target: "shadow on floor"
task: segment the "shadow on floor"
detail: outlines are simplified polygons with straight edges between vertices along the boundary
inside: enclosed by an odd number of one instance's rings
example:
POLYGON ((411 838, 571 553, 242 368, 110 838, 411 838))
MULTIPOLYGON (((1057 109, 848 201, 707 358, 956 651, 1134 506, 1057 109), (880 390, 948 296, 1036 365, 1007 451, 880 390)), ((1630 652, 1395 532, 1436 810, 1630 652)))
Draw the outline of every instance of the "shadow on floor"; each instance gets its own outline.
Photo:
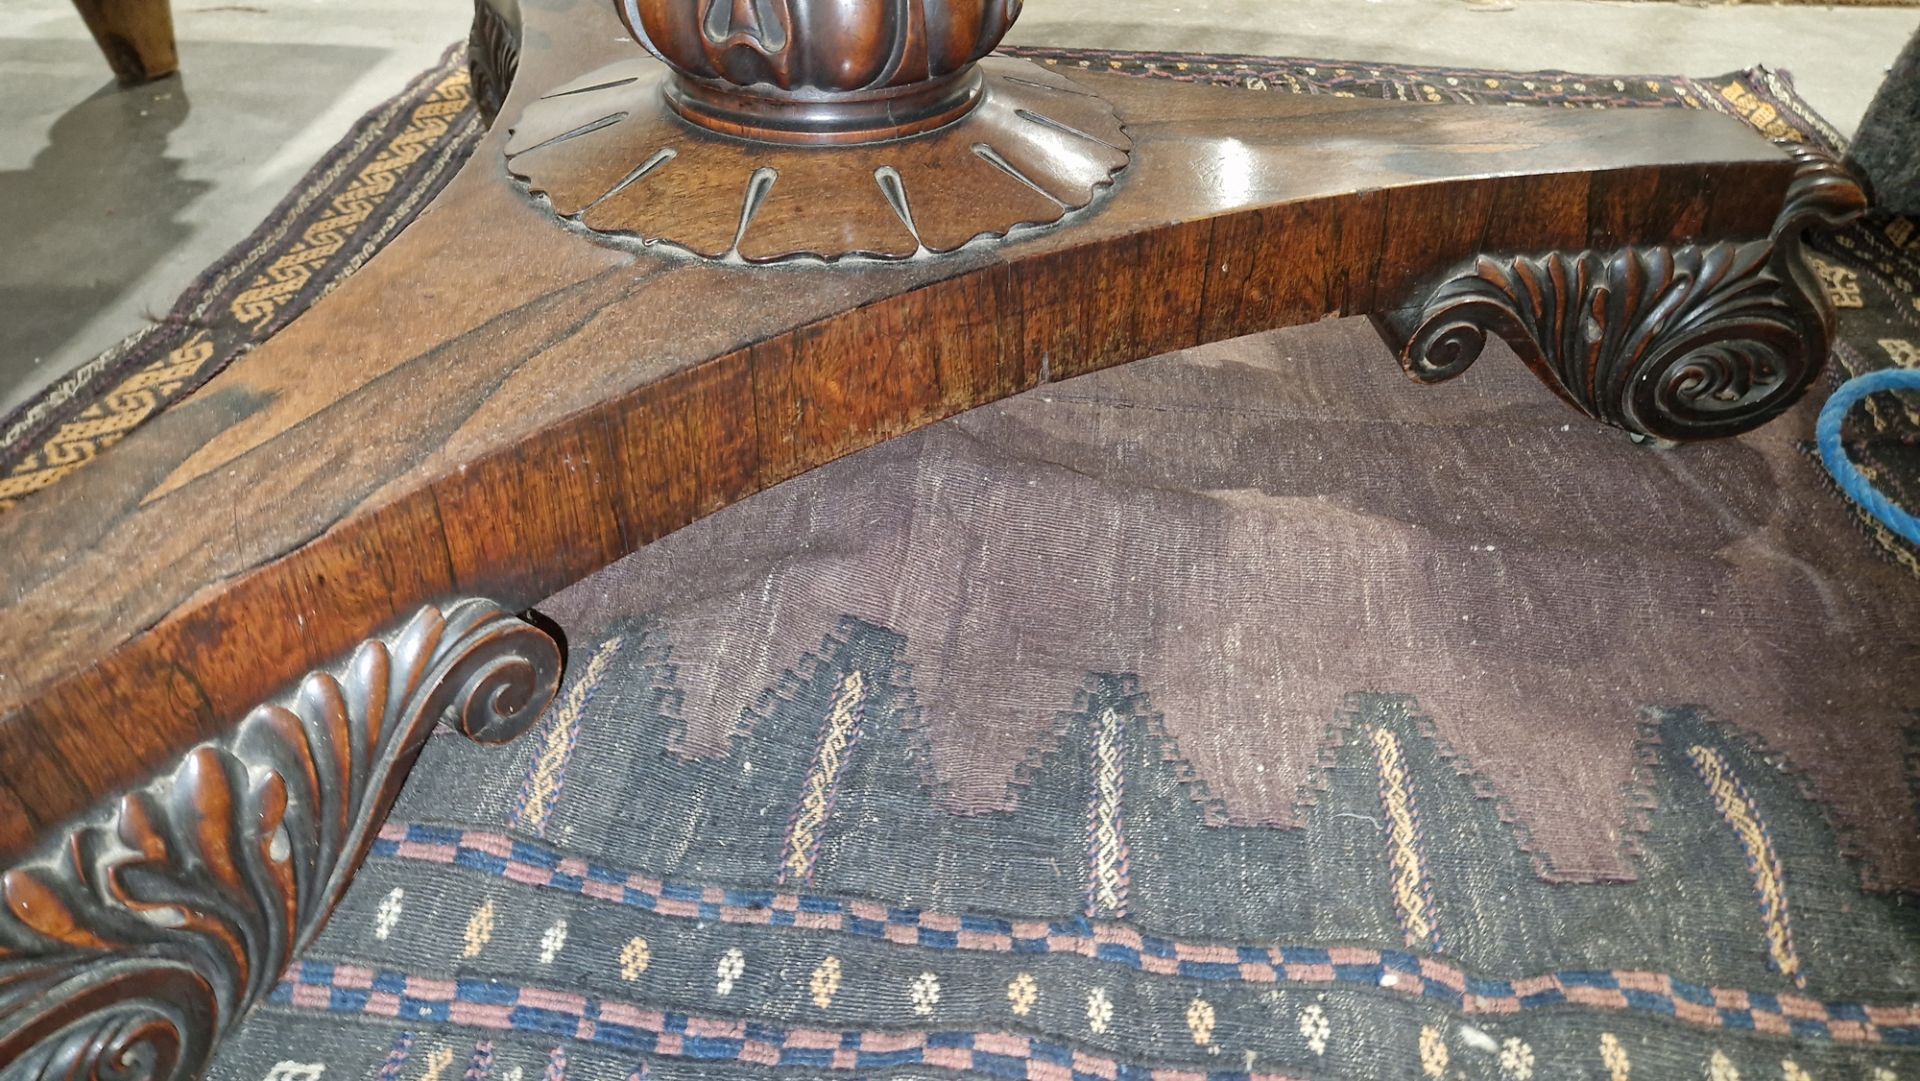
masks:
POLYGON ((285 40, 238 42, 182 40, 183 75, 125 90, 111 83, 92 40, 0 38, 0 416, 8 415, 45 386, 167 312, 183 289, 272 211, 314 159, 343 136, 360 109, 399 87, 403 74, 372 96, 360 85, 393 51, 369 46, 301 43, 302 22, 282 18, 271 25, 285 40))
POLYGON ((211 181, 186 177, 182 158, 168 155, 169 136, 185 122, 192 107, 185 79, 178 76, 127 90, 110 83, 63 113, 47 132, 48 143, 24 170, 0 171, 0 232, 11 250, 0 279, 0 374, 25 376, 192 232, 180 214, 213 186, 211 181))

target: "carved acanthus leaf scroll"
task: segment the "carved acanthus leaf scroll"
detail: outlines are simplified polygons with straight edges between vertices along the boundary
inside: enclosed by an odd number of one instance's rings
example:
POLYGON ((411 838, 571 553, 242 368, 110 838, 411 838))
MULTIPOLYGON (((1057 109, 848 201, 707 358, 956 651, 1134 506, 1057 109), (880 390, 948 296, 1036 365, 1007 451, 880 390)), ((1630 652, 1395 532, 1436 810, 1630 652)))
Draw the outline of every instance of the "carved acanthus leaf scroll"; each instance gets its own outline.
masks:
POLYGON ((1481 255, 1449 276, 1417 306, 1374 317, 1411 378, 1429 384, 1459 376, 1479 357, 1489 332, 1500 334, 1551 389, 1582 413, 1640 436, 1675 442, 1739 434, 1758 426, 1794 404, 1825 364, 1833 326, 1832 309, 1802 254, 1802 234, 1814 224, 1840 225, 1865 209, 1865 197, 1856 181, 1830 155, 1804 146, 1793 151, 1800 166, 1768 239, 1516 256, 1481 255))
POLYGON ((0 1072, 7 1078, 185 1079, 199 1073, 221 1035, 274 985, 295 954, 325 925, 433 725, 443 721, 482 742, 510 739, 529 727, 553 697, 562 664, 557 644, 545 632, 483 600, 466 600, 445 608, 424 608, 391 637, 367 640, 337 669, 310 673, 288 697, 253 710, 227 735, 194 748, 171 771, 121 797, 113 808, 73 828, 0 878, 0 1072))

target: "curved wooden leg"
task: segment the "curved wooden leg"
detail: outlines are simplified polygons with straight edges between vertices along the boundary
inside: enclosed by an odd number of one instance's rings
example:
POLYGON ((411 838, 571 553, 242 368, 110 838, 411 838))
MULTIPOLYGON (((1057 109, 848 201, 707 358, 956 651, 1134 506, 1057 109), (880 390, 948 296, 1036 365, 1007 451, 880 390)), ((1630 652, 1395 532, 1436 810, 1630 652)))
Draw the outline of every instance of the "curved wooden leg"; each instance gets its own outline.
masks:
POLYGON ((140 1077, 163 1079, 197 1077, 225 1029, 272 988, 300 948, 320 930, 362 859, 414 759, 434 725, 445 720, 471 738, 488 742, 511 739, 531 725, 552 698, 561 671, 559 649, 548 634, 484 601, 468 599, 445 608, 425 607, 394 635, 365 641, 341 666, 309 674, 293 693, 256 709, 222 738, 195 748, 163 775, 122 795, 108 810, 46 842, 35 857, 0 874, 0 1062, 9 1078, 140 1077))
POLYGON ((1435 384, 1458 376, 1478 359, 1490 331, 1504 338, 1550 389, 1580 412, 1650 442, 1669 443, 1735 435, 1759 426, 1795 403, 1825 365, 1833 323, 1832 307, 1802 256, 1802 234, 1816 223, 1839 225, 1865 210, 1865 198, 1857 182, 1829 155, 1805 147, 1794 153, 1800 165, 1774 229, 1768 239, 1509 256, 1479 255, 1414 293, 1415 304, 1374 314, 1374 323, 1414 381, 1435 384))
POLYGON ((133 85, 158 79, 175 73, 179 68, 169 0, 73 0, 116 76, 122 84, 133 85))

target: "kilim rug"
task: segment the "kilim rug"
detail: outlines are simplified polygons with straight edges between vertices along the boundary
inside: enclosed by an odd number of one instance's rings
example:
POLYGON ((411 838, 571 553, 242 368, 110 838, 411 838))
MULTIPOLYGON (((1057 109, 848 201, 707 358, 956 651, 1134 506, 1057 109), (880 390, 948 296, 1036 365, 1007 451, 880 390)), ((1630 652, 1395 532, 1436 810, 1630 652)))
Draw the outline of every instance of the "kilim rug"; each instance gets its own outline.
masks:
MULTIPOLYGON (((1654 453, 1572 416, 1501 348, 1445 387, 1411 387, 1363 322, 1345 320, 1220 344, 1057 385, 930 427, 779 486, 635 554, 539 606, 568 630, 569 673, 554 711, 510 749, 431 740, 362 874, 318 943, 220 1054, 214 1076, 252 1081, 997 1077, 1042 1079, 1359 1078, 1920 1079, 1920 559, 1834 493, 1807 447, 1815 402, 1743 439, 1654 453)), ((117 415, 109 393, 177 355, 148 411, 190 389, 378 247, 352 234, 405 223, 394 209, 475 138, 450 67, 417 84, 330 180, 192 298, 196 324, 155 327, 42 419, 12 477, 46 474, 57 434, 117 415), (267 316, 236 312, 365 169, 411 133, 419 145, 363 221, 339 224, 267 316)), ((1721 108, 1782 139, 1834 140, 1779 76, 1762 70, 1711 80, 1427 70, 1274 59, 1024 50, 1050 62, 1280 91, 1543 105, 1721 108)), ((1844 314, 1841 369, 1912 363, 1920 336, 1920 241, 1910 223, 1879 219, 1821 241, 1821 274, 1844 314)), ((1881 482, 1910 499, 1920 404, 1887 398, 1856 424, 1854 451, 1881 482)))

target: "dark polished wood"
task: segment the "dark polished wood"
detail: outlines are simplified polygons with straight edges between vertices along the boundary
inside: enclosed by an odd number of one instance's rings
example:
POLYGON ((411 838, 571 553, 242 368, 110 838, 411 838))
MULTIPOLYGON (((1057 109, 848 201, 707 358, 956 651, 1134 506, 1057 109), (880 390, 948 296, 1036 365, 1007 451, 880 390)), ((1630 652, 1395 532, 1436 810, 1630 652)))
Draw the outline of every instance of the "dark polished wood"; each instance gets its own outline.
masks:
POLYGON ((173 28, 170 0, 73 0, 119 82, 130 85, 156 80, 175 73, 179 67, 173 28))
POLYGON ((546 633, 484 601, 466 601, 447 609, 425 608, 389 637, 367 640, 338 669, 311 673, 290 695, 252 711, 229 732, 191 751, 171 772, 129 792, 98 814, 48 838, 37 857, 0 875, 0 1061, 9 1077, 79 1078, 192 1077, 206 1065, 217 1039, 275 985, 285 968, 321 928, 356 870, 426 737, 443 716, 467 736, 484 741, 508 740, 527 728, 552 699, 561 672, 558 646, 546 633))
POLYGON ((1435 288, 1420 290, 1421 304, 1374 314, 1374 322, 1416 382, 1435 383, 1458 377, 1479 357, 1489 332, 1501 335, 1550 389, 1580 412, 1643 439, 1667 443, 1740 434, 1776 416, 1799 399, 1825 364, 1835 316, 1801 249, 1805 230, 1818 224, 1839 225, 1866 209, 1863 189, 1836 161, 1819 151, 1797 148, 1800 167, 1772 233, 1765 239, 1497 257, 1483 254, 1452 272, 1435 288))
POLYGON ((1132 143, 1109 104, 1063 76, 1026 61, 998 57, 980 63, 973 74, 983 97, 961 117, 924 136, 832 147, 745 141, 689 125, 668 106, 671 74, 655 60, 637 58, 597 69, 533 102, 519 115, 506 148, 508 170, 565 222, 602 237, 676 249, 707 258, 763 263, 802 257, 833 260, 852 255, 896 260, 952 252, 975 240, 1057 222, 1098 199, 1129 162, 1132 143))
MULTIPOLYGON (((1282 96, 1071 71, 1018 77, 1065 108, 1112 113, 1112 141, 1007 112, 1035 160, 995 150, 1030 179, 1070 146, 1109 172, 1084 205, 1023 228, 993 205, 1018 197, 1020 180, 960 144, 1002 187, 940 186, 936 165, 891 191, 876 173, 996 109, 992 61, 977 66, 986 94, 962 119, 924 135, 826 147, 748 141, 686 121, 666 99, 667 68, 639 56, 605 0, 542 0, 515 19, 484 14, 483 78, 513 77, 499 123, 440 199, 376 258, 277 336, 58 486, 0 518, 0 860, 9 884, 82 914, 151 903, 137 893, 101 894, 87 840, 213 805, 193 794, 286 728, 287 688, 316 670, 346 687, 355 650, 387 628, 471 597, 517 612, 640 546, 762 488, 931 421, 1059 379, 1209 341, 1341 315, 1382 315, 1416 378, 1444 376, 1467 358, 1451 325, 1512 336, 1576 406, 1608 422, 1665 437, 1721 434, 1771 416, 1823 361, 1824 329, 1793 239, 1811 213, 1847 214, 1851 180, 1782 152, 1736 121, 1710 112, 1493 109, 1282 96), (1642 347, 1663 350, 1656 383, 1700 402, 1692 369, 1751 339, 1774 352, 1740 354, 1765 400, 1733 424, 1656 426, 1674 407, 1640 399, 1642 347), (523 144, 610 64, 632 64, 661 93, 587 134, 523 144), (1642 343, 1619 321, 1651 308, 1739 330, 1689 347, 1668 333, 1642 343), (765 161, 819 154, 812 181, 755 185, 765 161), (643 171, 669 129, 702 148, 643 171), (823 253, 821 222, 839 222, 841 259, 751 260, 823 253), (1626 376, 1589 396, 1577 385, 1624 358, 1626 376), (625 225, 593 215, 618 200, 625 225), (1542 323, 1542 296, 1566 319, 1542 323)), ((28 918, 9 892, 8 957, 50 975, 0 1021, 0 1046, 51 1066, 121 1039, 122 1029, 69 1027, 118 994, 118 963, 144 964, 147 938, 95 934, 84 948, 28 918)), ((188 1061, 240 1010, 338 894, 282 891, 301 901, 237 962, 195 944, 179 967, 214 985, 167 1019, 188 1061)), ((381 814, 398 772, 369 788, 338 817, 362 838, 381 814)), ((227 840, 274 879, 271 830, 227 840)), ((812 5, 741 0, 758 17, 812 5)))
POLYGON ((846 3, 841 0, 623 0, 613 6, 630 33, 658 59, 635 54, 544 90, 517 118, 506 150, 510 171, 561 218, 599 236, 749 262, 857 256, 897 259, 951 252, 977 239, 1055 223, 1093 203, 1128 164, 1132 143, 1106 99, 1036 64, 1004 58, 983 61, 1018 15, 1018 0, 901 0, 895 3, 846 3))
POLYGON ((986 97, 975 64, 998 44, 1019 13, 1020 0, 902 0, 886 3, 849 3, 844 0, 620 0, 614 6, 633 38, 672 68, 662 100, 691 124, 726 134, 762 140, 813 145, 887 140, 925 133, 957 120, 986 97))

